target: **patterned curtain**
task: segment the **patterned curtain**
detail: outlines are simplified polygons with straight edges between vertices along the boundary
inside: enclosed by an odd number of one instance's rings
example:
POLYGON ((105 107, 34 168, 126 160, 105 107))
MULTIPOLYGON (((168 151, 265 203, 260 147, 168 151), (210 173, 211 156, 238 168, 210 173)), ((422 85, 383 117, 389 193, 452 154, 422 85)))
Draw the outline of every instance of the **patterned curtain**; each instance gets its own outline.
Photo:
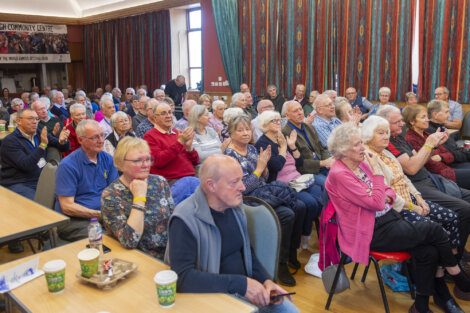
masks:
POLYGON ((115 59, 115 23, 111 21, 87 25, 84 26, 84 67, 85 87, 88 92, 94 91, 99 86, 103 87, 109 83, 114 85, 115 81, 115 70, 116 66, 115 59))
POLYGON ((378 91, 381 86, 388 86, 392 92, 391 100, 404 100, 404 95, 411 90, 411 60, 413 25, 415 10, 415 0, 388 0, 384 1, 370 0, 363 0, 357 1, 345 0, 340 2, 338 21, 338 46, 339 62, 338 67, 339 93, 344 94, 346 88, 353 86, 364 96, 371 100, 378 100, 378 91))
POLYGON ((123 88, 145 84, 147 85, 150 91, 160 87, 171 79, 171 54, 170 31, 170 21, 169 10, 154 12, 120 19, 116 21, 118 68, 119 85, 123 88))
POLYGON ((237 92, 242 81, 242 55, 241 51, 239 30, 238 23, 238 4, 236 0, 212 0, 213 12, 217 35, 220 50, 224 67, 232 92, 237 92))
POLYGON ((447 1, 435 0, 428 0, 426 1, 420 1, 420 39, 419 37, 420 47, 419 55, 420 63, 420 71, 418 89, 418 94, 423 101, 427 101, 434 98, 434 90, 439 86, 446 86, 450 91, 450 97, 464 103, 470 102, 470 92, 469 88, 470 78, 470 51, 469 47, 470 21, 470 0, 451 0, 447 1))

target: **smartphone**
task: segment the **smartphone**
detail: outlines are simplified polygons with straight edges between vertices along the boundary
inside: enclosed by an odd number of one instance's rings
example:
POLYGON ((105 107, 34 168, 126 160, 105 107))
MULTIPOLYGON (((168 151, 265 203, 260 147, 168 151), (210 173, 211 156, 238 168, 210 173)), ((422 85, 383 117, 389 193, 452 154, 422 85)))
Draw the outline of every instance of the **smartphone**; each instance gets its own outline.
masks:
MULTIPOLYGON (((111 249, 110 248, 103 244, 102 247, 104 255, 105 254, 111 252, 111 249)), ((87 243, 86 248, 90 248, 90 245, 88 244, 87 243)))
POLYGON ((281 298, 287 296, 294 295, 297 293, 295 292, 292 292, 288 293, 272 295, 270 298, 271 302, 273 303, 278 302, 281 298))

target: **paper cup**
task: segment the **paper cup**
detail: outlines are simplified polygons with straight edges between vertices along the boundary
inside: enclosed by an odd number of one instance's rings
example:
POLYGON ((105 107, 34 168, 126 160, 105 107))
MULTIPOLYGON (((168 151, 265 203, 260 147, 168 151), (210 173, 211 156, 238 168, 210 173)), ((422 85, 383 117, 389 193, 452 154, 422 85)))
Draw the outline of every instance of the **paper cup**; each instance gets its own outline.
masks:
POLYGON ((63 290, 65 286, 65 269, 66 265, 65 261, 61 260, 53 260, 46 263, 43 268, 44 271, 48 289, 50 293, 55 293, 59 292, 63 290))
POLYGON ((9 124, 8 129, 9 132, 13 132, 15 129, 15 127, 10 125, 9 124))
POLYGON ((165 270, 157 273, 154 277, 154 281, 156 285, 156 290, 159 303, 162 308, 169 308, 173 306, 175 302, 176 294, 176 289, 177 275, 174 271, 170 270, 165 270))
POLYGON ((5 124, 0 123, 0 132, 5 132, 6 131, 5 124))
POLYGON ((93 276, 94 274, 98 272, 99 260, 100 251, 96 249, 91 248, 93 249, 85 249, 79 252, 77 256, 79 260, 81 269, 81 275, 84 277, 89 278, 93 276))

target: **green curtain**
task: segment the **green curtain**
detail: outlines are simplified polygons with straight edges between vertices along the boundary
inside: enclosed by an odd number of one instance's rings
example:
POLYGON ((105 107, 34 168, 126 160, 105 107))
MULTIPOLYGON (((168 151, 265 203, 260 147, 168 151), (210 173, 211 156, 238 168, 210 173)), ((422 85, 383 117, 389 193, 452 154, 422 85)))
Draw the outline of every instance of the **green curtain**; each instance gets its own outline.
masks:
POLYGON ((219 46, 225 71, 228 78, 231 90, 235 93, 235 92, 239 91, 239 87, 242 82, 242 59, 238 21, 238 7, 237 0, 212 0, 213 12, 215 23, 219 46))

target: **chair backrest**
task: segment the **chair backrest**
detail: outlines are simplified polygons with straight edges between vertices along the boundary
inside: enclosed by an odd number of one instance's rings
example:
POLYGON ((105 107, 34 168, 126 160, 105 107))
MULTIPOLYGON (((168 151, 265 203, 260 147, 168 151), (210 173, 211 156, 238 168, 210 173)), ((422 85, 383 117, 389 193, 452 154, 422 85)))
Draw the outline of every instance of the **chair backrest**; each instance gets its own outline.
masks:
POLYGON ((245 197, 244 202, 241 207, 243 208, 247 218, 247 225, 251 244, 255 254, 270 276, 274 281, 277 277, 277 271, 280 247, 281 233, 279 221, 274 211, 269 204, 259 198, 251 197, 245 197))
POLYGON ((61 154, 59 150, 55 147, 47 147, 46 161, 48 162, 55 161, 57 165, 58 163, 59 165, 61 158, 61 154))
POLYGON ((464 138, 470 137, 470 112, 467 112, 464 117, 464 119, 462 125, 461 131, 462 133, 462 137, 466 137, 464 138))
POLYGON ((56 173, 57 167, 57 163, 53 162, 47 163, 42 170, 39 178, 35 195, 34 201, 50 209, 54 210, 55 198, 56 173))

